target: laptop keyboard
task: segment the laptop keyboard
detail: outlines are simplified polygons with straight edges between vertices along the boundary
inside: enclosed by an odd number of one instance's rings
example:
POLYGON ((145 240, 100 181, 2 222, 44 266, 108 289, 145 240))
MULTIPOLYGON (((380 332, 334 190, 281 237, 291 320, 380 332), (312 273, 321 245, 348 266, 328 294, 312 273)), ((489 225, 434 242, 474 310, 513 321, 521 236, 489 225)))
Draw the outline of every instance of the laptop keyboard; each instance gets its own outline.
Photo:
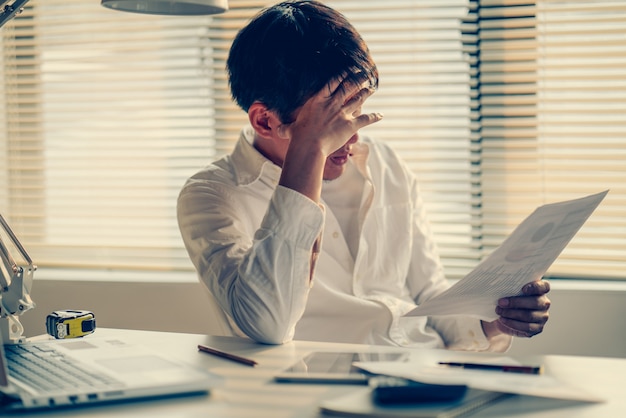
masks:
POLYGON ((5 345, 6 356, 8 361, 9 376, 42 393, 64 391, 73 391, 80 392, 82 388, 86 390, 111 389, 121 388, 124 384, 116 379, 89 370, 73 363, 49 344, 42 344, 31 343, 24 345, 5 345))

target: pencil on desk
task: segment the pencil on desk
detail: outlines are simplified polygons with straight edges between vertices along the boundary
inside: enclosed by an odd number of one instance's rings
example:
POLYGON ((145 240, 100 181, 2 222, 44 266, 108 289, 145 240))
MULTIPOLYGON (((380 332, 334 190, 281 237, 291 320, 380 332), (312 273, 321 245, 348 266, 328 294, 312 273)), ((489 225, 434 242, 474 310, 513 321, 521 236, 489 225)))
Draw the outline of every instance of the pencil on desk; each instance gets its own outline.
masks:
POLYGON ((527 366, 505 365, 488 364, 478 363, 445 362, 439 362, 439 364, 451 367, 457 367, 466 369, 485 370, 519 373, 532 374, 542 374, 542 366, 527 366))
POLYGON ((203 345, 199 344, 198 347, 199 350, 219 357, 227 359, 232 361, 251 366, 254 366, 258 364, 256 361, 242 357, 213 348, 203 345))

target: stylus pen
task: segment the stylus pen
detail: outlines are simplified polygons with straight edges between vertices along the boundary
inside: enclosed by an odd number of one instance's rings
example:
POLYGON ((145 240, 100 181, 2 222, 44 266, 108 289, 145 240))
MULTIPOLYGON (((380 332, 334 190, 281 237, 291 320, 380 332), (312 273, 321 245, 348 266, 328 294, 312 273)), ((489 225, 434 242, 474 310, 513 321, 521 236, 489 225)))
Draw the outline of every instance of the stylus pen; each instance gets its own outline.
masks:
POLYGON ((250 366, 254 366, 258 364, 256 361, 242 357, 229 353, 222 351, 203 345, 199 344, 198 347, 199 350, 219 357, 250 366))
POLYGON ((440 365, 444 365, 452 367, 457 367, 466 369, 485 370, 519 373, 532 374, 541 374, 542 370, 542 366, 526 366, 504 365, 488 364, 472 363, 450 362, 439 362, 440 365))

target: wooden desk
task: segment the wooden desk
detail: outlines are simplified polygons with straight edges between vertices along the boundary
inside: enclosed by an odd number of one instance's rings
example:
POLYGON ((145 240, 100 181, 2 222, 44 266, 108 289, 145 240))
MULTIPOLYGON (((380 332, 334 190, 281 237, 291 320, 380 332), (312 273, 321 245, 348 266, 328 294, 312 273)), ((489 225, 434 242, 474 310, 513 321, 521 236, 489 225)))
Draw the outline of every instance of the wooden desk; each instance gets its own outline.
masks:
MULTIPOLYGON (((330 385, 278 384, 272 381, 273 375, 310 352, 319 350, 336 351, 363 351, 363 346, 347 344, 331 344, 299 341, 279 346, 260 345, 243 339, 186 334, 123 330, 98 329, 95 334, 103 336, 122 336, 126 339, 155 347, 159 350, 211 371, 224 377, 224 386, 214 389, 210 395, 142 401, 76 409, 19 415, 21 417, 167 417, 192 417, 247 418, 318 417, 318 405, 321 399, 345 393, 355 387, 350 386, 330 385), (256 360, 260 364, 253 368, 199 352, 196 344, 205 344, 256 360)), ((626 417, 626 359, 560 356, 546 356, 541 359, 559 377, 606 397, 608 402, 600 404, 590 404, 524 396, 516 396, 479 411, 475 416, 485 417, 582 418, 613 418, 626 417)), ((382 349, 394 350, 398 348, 389 347, 382 349)))

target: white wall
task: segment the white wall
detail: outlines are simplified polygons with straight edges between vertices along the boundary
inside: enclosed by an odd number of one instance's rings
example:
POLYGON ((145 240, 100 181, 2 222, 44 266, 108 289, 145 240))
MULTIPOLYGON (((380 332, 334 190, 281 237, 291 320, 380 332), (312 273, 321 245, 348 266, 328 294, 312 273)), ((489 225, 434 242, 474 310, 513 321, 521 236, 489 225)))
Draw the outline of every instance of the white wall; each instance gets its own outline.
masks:
MULTIPOLYGON (((198 333, 217 333, 210 325, 212 314, 206 294, 197 282, 161 283, 114 281, 38 280, 33 289, 32 296, 38 307, 20 317, 28 336, 45 333, 45 318, 48 313, 61 309, 86 309, 94 312, 99 327, 198 333)), ((544 333, 530 339, 516 339, 510 352, 517 354, 557 354, 626 357, 626 283, 589 284, 578 282, 552 282, 553 286, 550 296, 552 301, 551 316, 544 333)))

